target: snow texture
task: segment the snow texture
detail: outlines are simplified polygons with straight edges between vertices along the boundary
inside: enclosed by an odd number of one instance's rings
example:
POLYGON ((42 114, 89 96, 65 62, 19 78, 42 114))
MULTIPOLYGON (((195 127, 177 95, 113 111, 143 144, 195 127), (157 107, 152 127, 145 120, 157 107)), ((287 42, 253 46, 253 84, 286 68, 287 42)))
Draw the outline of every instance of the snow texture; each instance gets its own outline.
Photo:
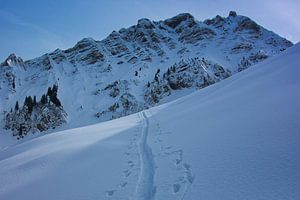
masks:
POLYGON ((300 137, 299 133, 300 127, 300 77, 300 44, 297 44, 282 53, 215 84, 178 99, 136 114, 109 121, 83 127, 61 131, 39 137, 0 150, 0 199, 29 199, 33 200, 44 199, 71 199, 160 199, 169 200, 183 199, 187 200, 202 199, 211 200, 220 199, 227 200, 231 199, 288 200, 300 199, 300 137))

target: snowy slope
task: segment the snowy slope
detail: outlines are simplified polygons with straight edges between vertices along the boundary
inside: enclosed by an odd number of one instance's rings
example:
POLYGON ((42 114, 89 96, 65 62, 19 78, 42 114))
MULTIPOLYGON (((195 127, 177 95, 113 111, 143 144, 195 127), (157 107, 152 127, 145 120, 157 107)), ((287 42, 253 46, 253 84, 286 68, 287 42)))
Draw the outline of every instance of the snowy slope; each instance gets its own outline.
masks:
POLYGON ((294 200, 300 198, 300 157, 300 122, 300 81, 299 77, 300 69, 300 43, 286 51, 223 81, 176 100, 148 110, 122 118, 85 127, 58 132, 40 137, 5 149, 0 152, 0 199, 114 199, 212 199, 279 199, 294 200))
POLYGON ((155 22, 148 19, 140 19, 136 25, 113 32, 106 38, 100 41, 90 38, 86 38, 78 42, 74 47, 64 50, 59 49, 34 59, 25 61, 13 54, 0 65, 0 121, 1 133, 4 126, 3 118, 15 105, 17 99, 22 106, 26 96, 36 96, 38 101, 52 84, 58 84, 58 96, 68 117, 67 123, 59 128, 62 130, 84 126, 116 118, 137 112, 147 108, 167 102, 183 96, 203 87, 219 81, 267 58, 277 54, 290 47, 292 43, 259 25, 247 17, 232 12, 226 17, 215 16, 215 18, 203 21, 198 21, 188 13, 183 13, 169 19, 155 22), (180 72, 176 71, 171 77, 179 87, 173 88, 170 79, 162 78, 171 66, 178 66, 180 72), (159 86, 154 80, 159 69, 159 86), (196 83, 191 83, 191 78, 196 83), (148 82, 152 83, 147 87, 148 82))

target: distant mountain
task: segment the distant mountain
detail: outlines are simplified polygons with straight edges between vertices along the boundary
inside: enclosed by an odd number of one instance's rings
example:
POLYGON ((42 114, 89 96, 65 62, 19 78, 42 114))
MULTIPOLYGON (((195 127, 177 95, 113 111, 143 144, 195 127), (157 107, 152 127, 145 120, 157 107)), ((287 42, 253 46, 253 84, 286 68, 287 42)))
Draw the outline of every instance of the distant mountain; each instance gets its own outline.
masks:
POLYGON ((82 39, 74 47, 64 50, 58 49, 35 59, 24 61, 12 53, 0 66, 0 98, 1 126, 13 131, 15 135, 22 136, 29 132, 49 131, 55 128, 64 129, 78 127, 125 116, 162 103, 170 101, 215 83, 285 50, 293 45, 291 42, 264 28, 247 17, 238 15, 233 11, 226 17, 217 16, 202 22, 197 20, 190 14, 184 13, 162 21, 151 21, 147 19, 140 19, 136 25, 113 32, 104 40, 98 41, 91 38, 82 39), (55 97, 48 94, 47 90, 54 86, 58 88, 55 97), (36 97, 36 104, 32 104, 30 99, 36 97), (15 109, 17 100, 19 109, 15 109), (41 100, 44 93, 44 104, 41 100), (40 118, 41 113, 44 113, 44 117, 40 118), (57 100, 61 104, 54 104, 57 100), (26 97, 27 103, 23 104, 26 97))

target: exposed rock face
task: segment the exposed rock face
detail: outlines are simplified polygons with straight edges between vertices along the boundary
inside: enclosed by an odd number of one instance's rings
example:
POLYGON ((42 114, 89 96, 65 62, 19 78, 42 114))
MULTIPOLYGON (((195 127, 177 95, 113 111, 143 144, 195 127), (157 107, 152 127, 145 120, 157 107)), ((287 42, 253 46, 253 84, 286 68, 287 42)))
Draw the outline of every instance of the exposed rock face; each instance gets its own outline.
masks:
POLYGON ((145 100, 151 104, 155 104, 159 102, 163 98, 172 94, 172 91, 177 90, 194 87, 197 88, 203 88, 208 86, 223 79, 227 78, 231 75, 230 71, 226 70, 221 66, 217 64, 210 61, 203 59, 205 58, 200 59, 196 57, 191 59, 183 60, 171 66, 165 71, 161 77, 160 74, 160 70, 156 73, 153 81, 145 86, 145 100))
POLYGON ((224 24, 225 22, 226 24, 226 19, 218 15, 214 18, 212 19, 205 20, 204 23, 210 26, 211 25, 216 27, 217 28, 221 28, 224 24))
POLYGON ((37 131, 48 130, 61 124, 67 111, 69 127, 82 126, 92 122, 108 120, 134 113, 146 108, 165 102, 174 96, 178 97, 182 89, 191 92, 217 82, 285 50, 293 44, 289 41, 262 27, 247 17, 238 15, 232 10, 227 17, 217 16, 202 22, 198 21, 189 13, 184 13, 162 21, 152 21, 148 19, 141 19, 133 26, 114 31, 101 41, 90 38, 84 38, 73 47, 65 50, 58 49, 34 59, 24 61, 12 53, 0 66, 0 119, 6 119, 5 123, 9 129, 20 130, 20 124, 28 123, 26 130, 37 131), (45 123, 45 118, 41 119, 37 118, 44 123, 33 123, 31 117, 25 114, 19 119, 17 115, 9 112, 17 100, 22 100, 27 96, 41 96, 43 91, 53 84, 58 84, 61 89, 58 95, 65 110, 58 112, 60 108, 46 107, 39 107, 35 109, 39 116, 58 115, 57 122, 45 123), (8 114, 8 118, 4 117, 8 114))
POLYGON ((259 33, 260 29, 260 26, 253 21, 249 18, 246 17, 242 19, 243 20, 238 21, 238 25, 236 29, 234 30, 237 31, 249 31, 255 33, 259 33))
POLYGON ((236 17, 237 15, 238 14, 234 11, 230 11, 229 13, 229 17, 236 17))
POLYGON ((203 28, 197 27, 190 31, 185 31, 179 38, 180 41, 188 43, 195 43, 195 42, 200 40, 209 39, 213 38, 214 35, 216 35, 214 31, 208 28, 203 28))
POLYGON ((25 68, 25 64, 22 58, 20 57, 18 57, 14 54, 10 54, 6 60, 2 63, 1 62, 0 67, 9 66, 15 66, 17 65, 22 67, 25 68))
POLYGON ((171 18, 164 21, 164 24, 174 29, 183 22, 186 22, 187 23, 189 27, 191 27, 196 24, 194 17, 190 14, 188 13, 184 13, 180 14, 176 16, 171 18))

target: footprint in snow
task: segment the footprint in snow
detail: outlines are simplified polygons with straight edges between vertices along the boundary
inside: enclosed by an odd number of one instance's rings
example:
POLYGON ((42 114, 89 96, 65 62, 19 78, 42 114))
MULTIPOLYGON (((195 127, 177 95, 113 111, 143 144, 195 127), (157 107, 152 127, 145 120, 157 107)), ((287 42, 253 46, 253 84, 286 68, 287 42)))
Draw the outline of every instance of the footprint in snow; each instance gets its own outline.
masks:
POLYGON ((180 191, 181 185, 177 183, 173 184, 173 191, 174 193, 178 193, 180 191))
POLYGON ((128 170, 124 170, 123 173, 125 177, 126 177, 130 176, 131 172, 128 170))
POLYGON ((133 161, 129 161, 127 162, 129 166, 129 167, 133 167, 134 165, 133 161))
POLYGON ((107 194, 105 195, 109 197, 113 196, 116 190, 109 190, 105 192, 107 194))
POLYGON ((119 185, 120 188, 124 188, 128 183, 126 182, 124 182, 120 184, 119 185))

